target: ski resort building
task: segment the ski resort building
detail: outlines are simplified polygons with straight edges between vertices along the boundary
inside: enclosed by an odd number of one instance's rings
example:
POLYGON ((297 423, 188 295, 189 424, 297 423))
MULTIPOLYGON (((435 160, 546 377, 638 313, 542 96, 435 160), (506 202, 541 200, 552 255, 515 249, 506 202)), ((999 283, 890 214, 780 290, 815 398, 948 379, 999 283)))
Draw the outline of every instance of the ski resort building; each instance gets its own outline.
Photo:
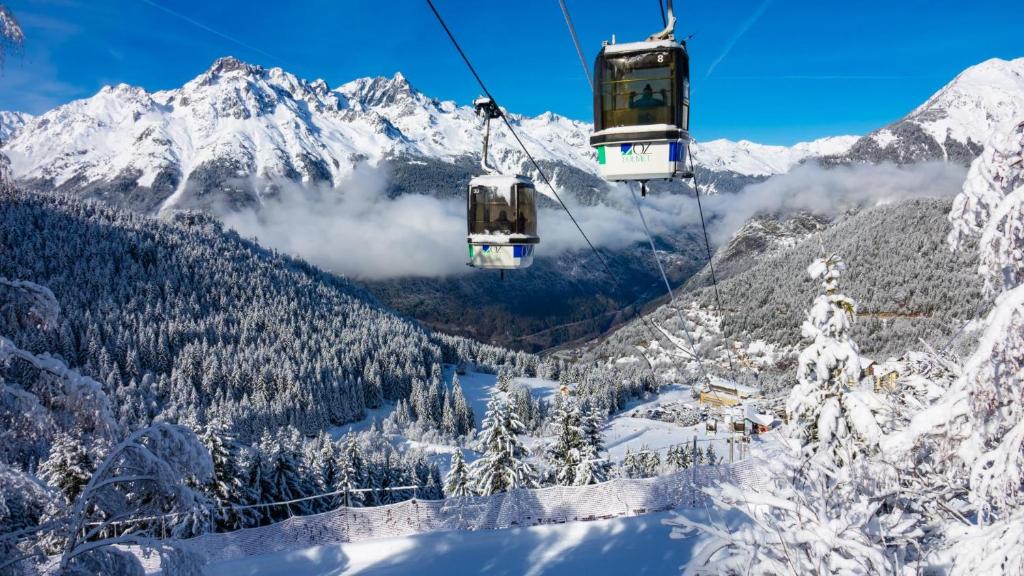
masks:
POLYGON ((730 381, 719 378, 712 377, 711 381, 700 394, 700 404, 705 405, 723 407, 737 406, 744 401, 757 396, 757 390, 753 388, 730 381))

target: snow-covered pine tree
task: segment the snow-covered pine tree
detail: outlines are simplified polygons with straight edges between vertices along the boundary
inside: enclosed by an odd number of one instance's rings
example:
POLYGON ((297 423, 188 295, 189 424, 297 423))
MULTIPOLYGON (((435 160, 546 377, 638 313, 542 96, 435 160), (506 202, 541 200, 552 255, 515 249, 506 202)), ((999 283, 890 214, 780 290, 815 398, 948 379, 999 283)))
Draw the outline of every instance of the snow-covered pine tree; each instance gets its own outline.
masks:
MULTIPOLYGON (((264 454, 261 493, 266 502, 286 502, 308 496, 301 471, 300 457, 288 440, 286 430, 274 436, 265 432, 260 442, 260 449, 264 454)), ((284 520, 291 516, 307 513, 307 506, 303 503, 295 503, 266 508, 274 521, 284 520)))
POLYGON ((353 435, 350 431, 344 445, 340 474, 337 484, 336 490, 343 491, 341 495, 341 505, 348 507, 357 507, 362 506, 365 500, 365 493, 354 491, 365 487, 365 463, 360 449, 353 435))
POLYGON ((574 485, 581 486, 600 483, 608 480, 608 471, 610 467, 608 460, 595 450, 594 446, 590 444, 584 444, 581 449, 580 454, 580 460, 575 469, 573 481, 574 485))
POLYGON ((567 486, 574 485, 576 469, 582 461, 582 455, 585 444, 581 411, 574 395, 566 389, 561 397, 561 401, 555 411, 553 422, 555 441, 548 451, 550 464, 555 472, 555 480, 557 484, 567 486))
POLYGON ((457 374, 453 376, 452 387, 453 406, 457 423, 458 436, 468 436, 475 427, 475 415, 464 394, 457 374))
POLYGON ((523 426, 509 407, 504 393, 496 389, 490 397, 479 442, 485 454, 472 466, 471 473, 476 492, 485 496, 517 488, 536 487, 535 473, 533 469, 524 459, 526 452, 517 435, 522 432, 523 426))
POLYGON ((574 481, 575 485, 585 485, 603 482, 608 479, 611 468, 611 463, 608 458, 604 457, 604 441, 601 431, 601 426, 604 419, 604 413, 594 405, 590 410, 586 410, 581 419, 581 428, 583 444, 580 462, 577 466, 576 475, 574 481))
POLYGON ((511 372, 504 366, 499 372, 496 383, 497 390, 503 393, 507 393, 510 391, 513 379, 511 372))
POLYGON ((187 563, 198 572, 198 566, 187 550, 161 536, 183 537, 182 528, 194 535, 198 527, 177 525, 165 536, 161 524, 141 522, 131 533, 109 538, 104 537, 113 522, 167 515, 198 518, 210 504, 195 486, 205 484, 213 473, 212 461, 199 439, 190 431, 179 426, 162 423, 132 433, 111 448, 69 510, 60 531, 66 544, 60 557, 59 574, 107 574, 142 573, 136 558, 113 545, 136 545, 158 553, 172 574, 179 573, 172 569, 187 563))
POLYGON ((660 455, 656 450, 652 450, 649 446, 644 445, 638 453, 640 461, 641 476, 646 478, 656 476, 660 473, 661 461, 660 455))
POLYGON ((441 430, 443 434, 449 438, 455 438, 459 435, 458 424, 453 403, 451 394, 446 393, 444 396, 441 421, 441 430))
MULTIPOLYGON (((881 405, 871 390, 861 388, 859 353, 848 332, 854 309, 853 302, 838 292, 838 277, 843 268, 841 260, 833 254, 818 260, 807 270, 812 277, 824 279, 825 294, 816 299, 802 332, 814 341, 801 353, 797 369, 799 382, 786 405, 793 419, 786 429, 792 437, 783 439, 783 450, 773 454, 765 473, 766 487, 745 490, 729 483, 706 491, 720 508, 739 511, 751 520, 736 531, 719 524, 696 522, 681 516, 670 522, 682 528, 674 536, 697 529, 713 538, 687 567, 687 573, 764 574, 842 573, 895 574, 885 547, 905 548, 904 532, 914 525, 909 516, 900 514, 895 523, 879 514, 889 494, 878 492, 874 461, 880 430, 873 411, 881 405)), ((709 445, 705 458, 715 454, 709 445)))
POLYGON ((871 391, 859 389, 862 372, 858 347, 849 334, 856 310, 853 300, 839 292, 839 277, 847 266, 837 254, 828 254, 811 264, 807 271, 812 278, 821 279, 824 293, 816 298, 802 327, 803 336, 812 341, 799 355, 797 372, 798 384, 793 388, 787 401, 787 409, 791 418, 789 434, 798 440, 806 452, 822 460, 823 464, 840 467, 851 462, 863 451, 873 448, 879 442, 881 431, 871 410, 880 404, 871 391))
POLYGON ((678 444, 670 447, 667 454, 666 462, 675 471, 686 469, 692 467, 693 463, 693 457, 690 446, 683 444, 678 444))
POLYGON ((631 448, 627 447, 622 461, 618 467, 618 476, 625 478, 642 478, 642 465, 638 454, 632 452, 631 448))
MULTIPOLYGON (((317 442, 318 446, 317 462, 318 466, 318 488, 320 492, 325 493, 338 491, 338 484, 341 477, 343 465, 338 447, 326 433, 322 433, 317 442)), ((340 506, 340 498, 336 496, 326 496, 315 501, 317 510, 324 511, 332 510, 340 506)))
POLYGON ((61 433, 56 436, 50 450, 49 456, 40 466, 38 470, 38 476, 50 485, 59 489, 68 502, 73 502, 88 483, 92 475, 94 466, 88 453, 77 439, 67 434, 61 433))
POLYGON ((455 498, 469 496, 473 494, 468 469, 464 459, 460 450, 456 448, 452 455, 450 470, 445 480, 444 491, 447 498, 455 498))
POLYGON ((200 438, 210 455, 213 466, 213 473, 203 490, 214 505, 214 520, 219 530, 236 530, 247 526, 250 520, 246 511, 235 510, 231 505, 239 503, 244 487, 242 470, 239 464, 239 454, 238 447, 226 423, 220 420, 215 420, 206 426, 200 438))
POLYGON ((714 448, 713 443, 709 442, 707 447, 704 453, 704 460, 707 465, 717 465, 720 460, 714 448))

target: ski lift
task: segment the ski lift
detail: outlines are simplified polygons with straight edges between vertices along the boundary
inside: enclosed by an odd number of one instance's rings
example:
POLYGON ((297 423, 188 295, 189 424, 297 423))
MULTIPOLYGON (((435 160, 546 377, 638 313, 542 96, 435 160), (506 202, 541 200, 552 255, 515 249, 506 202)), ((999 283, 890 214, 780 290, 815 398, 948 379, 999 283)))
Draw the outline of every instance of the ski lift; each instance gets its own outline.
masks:
POLYGON ((469 184, 467 203, 467 215, 469 260, 466 264, 476 268, 501 270, 504 277, 504 270, 526 268, 532 264, 535 245, 539 243, 537 231, 536 191, 532 181, 527 177, 519 175, 511 176, 500 174, 488 164, 488 148, 490 119, 500 118, 502 113, 496 104, 490 98, 482 97, 473 101, 477 112, 485 118, 485 132, 481 166, 486 174, 473 178, 469 184))
POLYGON ((674 37, 675 20, 671 0, 667 0, 667 27, 645 41, 619 44, 605 42, 596 59, 594 85, 594 132, 591 137, 591 145, 597 149, 600 173, 605 179, 615 181, 641 181, 692 177, 686 168, 689 143, 689 60, 685 42, 677 42, 674 37))

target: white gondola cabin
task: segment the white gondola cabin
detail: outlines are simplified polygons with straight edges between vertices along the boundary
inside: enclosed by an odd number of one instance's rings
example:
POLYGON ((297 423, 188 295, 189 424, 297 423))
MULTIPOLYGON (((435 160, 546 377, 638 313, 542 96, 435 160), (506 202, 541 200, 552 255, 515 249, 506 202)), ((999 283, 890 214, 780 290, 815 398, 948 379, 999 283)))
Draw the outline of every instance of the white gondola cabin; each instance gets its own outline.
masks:
POLYGON ((478 268, 502 270, 524 268, 532 265, 535 245, 539 243, 537 228, 536 194, 532 181, 526 177, 489 174, 473 178, 469 185, 467 210, 468 218, 468 233, 469 265, 478 268))
POLYGON ((670 14, 670 24, 664 31, 643 42, 604 45, 598 55, 595 63, 594 110, 594 132, 591 137, 591 145, 597 149, 600 173, 605 179, 615 181, 645 181, 689 176, 686 166, 689 144, 689 59, 685 44, 673 40, 674 17, 670 14))

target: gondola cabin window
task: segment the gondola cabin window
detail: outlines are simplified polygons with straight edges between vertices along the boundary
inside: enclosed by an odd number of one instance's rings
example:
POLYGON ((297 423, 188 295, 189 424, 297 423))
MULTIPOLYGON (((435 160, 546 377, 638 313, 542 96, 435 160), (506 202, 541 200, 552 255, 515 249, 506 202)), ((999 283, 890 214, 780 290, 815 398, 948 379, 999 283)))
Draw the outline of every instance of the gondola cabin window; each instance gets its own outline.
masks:
POLYGON ((516 226, 516 232, 524 235, 533 236, 537 236, 537 219, 535 199, 535 190, 530 186, 523 184, 517 184, 515 188, 516 192, 517 219, 516 226))
POLYGON ((469 202, 469 233, 478 235, 499 234, 521 234, 535 237, 537 233, 537 218, 534 198, 535 192, 531 186, 519 183, 514 185, 511 190, 505 187, 477 185, 471 187, 469 202))
POLYGON ((605 57, 605 68, 601 73, 602 107, 602 127, 609 128, 624 126, 662 124, 676 124, 675 111, 676 96, 674 82, 675 57, 671 50, 605 57))

